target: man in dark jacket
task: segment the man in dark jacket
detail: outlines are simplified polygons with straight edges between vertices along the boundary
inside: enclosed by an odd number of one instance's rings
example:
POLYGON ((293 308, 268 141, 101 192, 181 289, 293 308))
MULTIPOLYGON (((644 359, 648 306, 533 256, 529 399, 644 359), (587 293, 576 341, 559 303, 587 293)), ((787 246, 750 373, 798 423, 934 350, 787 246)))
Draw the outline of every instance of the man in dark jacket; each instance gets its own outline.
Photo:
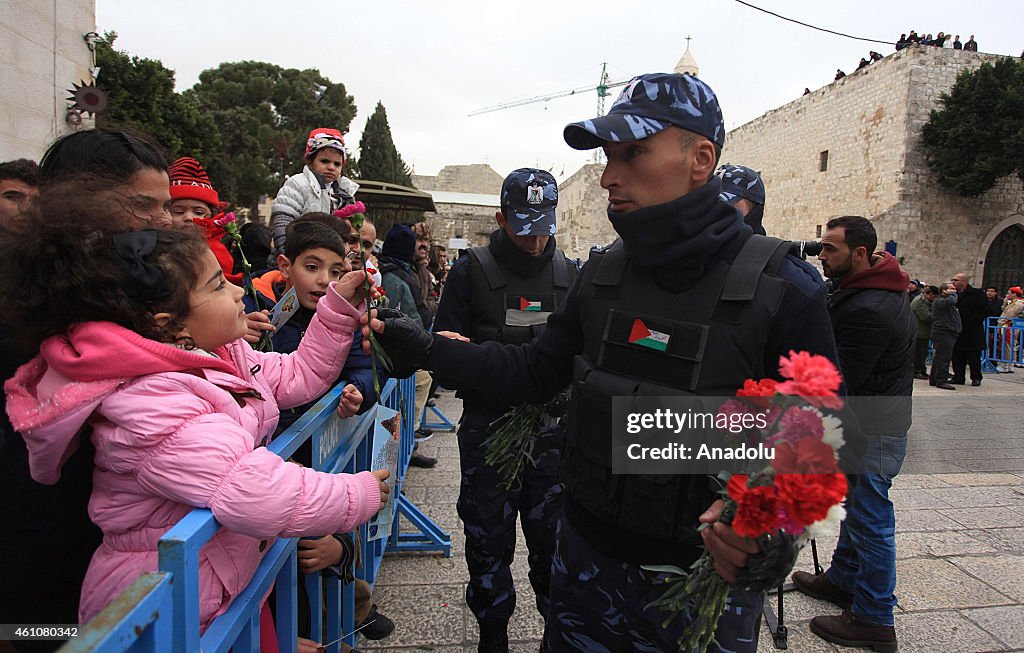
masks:
POLYGON ((841 616, 816 616, 810 623, 811 630, 827 641, 846 646, 870 646, 879 651, 897 651, 893 612, 895 605, 895 514, 888 492, 906 454, 906 436, 911 423, 911 402, 916 321, 909 306, 906 290, 909 279, 889 253, 872 254, 878 242, 872 222, 860 216, 844 216, 828 221, 822 240, 823 250, 819 257, 825 274, 838 286, 829 299, 829 311, 839 351, 840 367, 847 387, 848 401, 869 440, 863 474, 848 475, 847 512, 829 570, 820 576, 798 571, 792 576, 799 590, 847 609, 841 616))
POLYGON ((970 367, 971 386, 980 386, 982 381, 981 360, 981 351, 985 346, 985 320, 991 315, 989 303, 983 291, 970 285, 966 274, 959 273, 952 277, 951 282, 957 290, 958 297, 957 304, 962 323, 962 328, 953 350, 952 366, 953 370, 951 383, 962 386, 966 380, 966 367, 970 367))
MULTIPOLYGON (((706 550, 723 579, 731 583, 765 548, 773 552, 772 574, 785 574, 791 549, 783 536, 748 540, 720 521, 723 502, 704 474, 614 474, 612 397, 731 396, 750 378, 776 377, 780 358, 794 349, 836 358, 821 279, 812 266, 786 254, 789 244, 753 234, 735 209, 720 201, 721 181, 713 175, 725 138, 725 124, 712 89, 692 75, 648 74, 631 79, 606 115, 570 124, 562 136, 575 149, 603 148, 608 159, 600 184, 608 191, 608 218, 622 241, 592 250, 587 264, 536 340, 521 346, 463 342, 421 332, 406 318, 386 313, 370 323, 396 363, 421 366, 502 401, 544 403, 572 382, 560 475, 567 487, 558 524, 544 644, 551 652, 606 650, 677 650, 679 638, 693 619, 682 614, 666 625, 665 613, 647 606, 665 593, 664 576, 642 567, 666 563, 686 569, 706 550)), ((717 624, 715 651, 756 652, 762 594, 734 589, 717 624)))
MULTIPOLYGON (((528 546, 529 575, 540 614, 546 619, 556 520, 561 507, 562 487, 557 478, 563 440, 556 416, 545 415, 530 456, 532 464, 525 464, 509 490, 497 469, 485 462, 488 438, 496 431, 490 426, 511 407, 508 403, 465 387, 459 394, 465 404, 458 435, 462 478, 457 511, 464 524, 466 539, 466 560, 470 575, 465 598, 480 627, 479 652, 508 653, 507 628, 517 601, 510 568, 515 548, 517 515, 528 546)), ((524 168, 515 170, 504 180, 501 190, 501 209, 495 216, 499 228, 492 233, 487 247, 474 247, 452 267, 438 310, 433 330, 458 332, 476 342, 526 343, 543 330, 549 316, 564 299, 576 276, 576 268, 555 245, 557 186, 554 177, 544 170, 524 168)))
POLYGON ((953 354, 953 348, 962 329, 962 322, 957 305, 958 298, 955 286, 951 282, 940 285, 939 297, 934 300, 932 304, 933 319, 932 324, 931 337, 934 349, 934 353, 929 380, 929 385, 948 390, 956 390, 955 386, 949 383, 949 367, 953 354))

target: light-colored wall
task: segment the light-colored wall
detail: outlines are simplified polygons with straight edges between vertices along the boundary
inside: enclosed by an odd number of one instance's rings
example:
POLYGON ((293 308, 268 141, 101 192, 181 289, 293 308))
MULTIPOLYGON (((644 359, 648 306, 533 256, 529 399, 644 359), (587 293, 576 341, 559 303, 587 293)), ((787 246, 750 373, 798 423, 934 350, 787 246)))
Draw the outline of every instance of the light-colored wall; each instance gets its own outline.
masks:
MULTIPOLYGON (((96 29, 94 0, 61 0, 57 3, 22 0, 6 0, 0 13, 0 98, 0 161, 23 157, 38 160, 49 143, 72 130, 65 121, 69 92, 73 84, 88 80, 92 56, 82 36, 96 29)), ((86 119, 82 126, 90 127, 93 121, 86 119)))
MULTIPOLYGON (((498 228, 495 219, 496 207, 449 203, 435 203, 438 212, 426 214, 426 221, 430 227, 433 243, 446 244, 450 238, 466 238, 471 246, 487 245, 488 235, 494 230, 498 228)), ((449 254, 454 258, 456 251, 449 254)))
POLYGON ((769 234, 796 240, 814 240, 817 226, 838 215, 863 215, 873 220, 881 244, 891 239, 898 243, 898 253, 911 276, 931 281, 944 280, 957 271, 973 272, 981 284, 985 251, 982 243, 996 225, 1013 215, 1024 213, 1024 193, 1019 178, 1001 179, 996 187, 977 198, 964 198, 940 187, 927 166, 920 143, 920 131, 941 94, 952 86, 960 69, 974 69, 997 56, 920 46, 903 50, 740 126, 727 135, 722 161, 748 166, 760 172, 767 188, 764 224, 769 234), (829 150, 828 171, 819 172, 819 157, 822 150, 829 150))
POLYGON ((571 258, 586 260, 592 247, 610 243, 617 237, 607 218, 607 192, 600 187, 600 177, 604 170, 604 164, 591 163, 583 166, 559 186, 559 197, 557 221, 556 239, 561 249, 571 258))
POLYGON ((417 189, 431 191, 445 191, 494 195, 499 193, 504 178, 487 164, 466 164, 462 165, 446 165, 436 176, 412 175, 413 184, 417 189))

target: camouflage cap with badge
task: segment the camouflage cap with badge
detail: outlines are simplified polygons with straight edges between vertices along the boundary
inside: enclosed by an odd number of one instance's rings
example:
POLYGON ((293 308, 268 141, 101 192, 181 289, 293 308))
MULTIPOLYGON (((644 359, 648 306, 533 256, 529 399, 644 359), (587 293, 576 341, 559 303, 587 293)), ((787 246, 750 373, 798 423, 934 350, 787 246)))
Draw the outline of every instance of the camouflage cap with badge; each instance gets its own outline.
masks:
POLYGON ((722 191, 719 198, 734 206, 739 199, 746 199, 761 206, 765 205, 765 186, 756 171, 744 166, 729 164, 723 164, 717 172, 722 181, 722 191))
POLYGON ((522 168, 511 172, 503 182, 500 195, 501 211, 518 236, 554 236, 556 228, 556 209, 558 198, 558 191, 555 179, 549 172, 540 169, 522 168))
POLYGON ((705 137, 720 147, 724 146, 725 138, 724 120, 716 97, 711 88, 695 76, 684 74, 651 73, 635 77, 627 84, 605 116, 569 124, 564 128, 563 137, 570 147, 581 150, 599 148, 606 142, 629 142, 649 137, 672 125, 705 137))

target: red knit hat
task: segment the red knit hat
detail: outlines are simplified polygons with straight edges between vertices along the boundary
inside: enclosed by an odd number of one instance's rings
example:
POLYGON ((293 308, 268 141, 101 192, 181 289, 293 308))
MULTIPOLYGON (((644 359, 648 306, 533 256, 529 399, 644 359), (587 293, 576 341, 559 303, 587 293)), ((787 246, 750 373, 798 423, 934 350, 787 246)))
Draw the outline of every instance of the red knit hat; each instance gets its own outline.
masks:
POLYGON ((208 176, 204 169, 196 159, 189 157, 181 157, 169 166, 168 173, 170 180, 170 195, 172 199, 192 199, 204 202, 210 206, 213 211, 217 211, 220 203, 218 193, 213 189, 208 176))
POLYGON ((316 128, 311 131, 308 137, 304 156, 307 159, 315 152, 326 147, 338 150, 341 154, 344 162, 346 157, 343 136, 338 130, 327 128, 316 128))

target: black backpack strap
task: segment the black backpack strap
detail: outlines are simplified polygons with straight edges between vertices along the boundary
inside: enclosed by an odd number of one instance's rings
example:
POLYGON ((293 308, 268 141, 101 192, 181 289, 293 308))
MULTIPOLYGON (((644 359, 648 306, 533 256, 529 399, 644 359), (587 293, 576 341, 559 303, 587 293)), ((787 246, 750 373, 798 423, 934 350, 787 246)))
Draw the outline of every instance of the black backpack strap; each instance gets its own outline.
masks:
POLYGON ((481 246, 470 248, 469 252, 479 263, 484 273, 491 291, 505 287, 506 283, 504 276, 493 255, 487 247, 481 246))
POLYGON ((720 302, 744 302, 752 300, 756 293, 759 278, 764 271, 774 273, 788 252, 790 243, 777 238, 754 234, 747 241, 731 265, 720 298, 720 302))
POLYGON ((593 277, 593 284, 606 292, 612 292, 617 295, 618 288, 624 276, 625 270, 629 260, 629 256, 624 247, 621 240, 617 240, 600 255, 599 266, 593 277))
POLYGON ((569 286, 568 269, 569 264, 561 250, 556 248, 552 257, 553 275, 553 284, 555 289, 560 290, 567 290, 569 286))

